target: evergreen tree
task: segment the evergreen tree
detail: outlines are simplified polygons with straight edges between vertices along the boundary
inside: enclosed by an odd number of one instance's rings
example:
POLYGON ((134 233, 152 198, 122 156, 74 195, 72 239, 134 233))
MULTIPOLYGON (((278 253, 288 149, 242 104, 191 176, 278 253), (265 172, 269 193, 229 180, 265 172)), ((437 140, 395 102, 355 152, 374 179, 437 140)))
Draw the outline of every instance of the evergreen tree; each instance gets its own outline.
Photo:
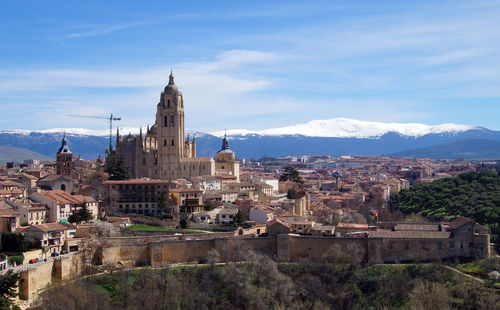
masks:
POLYGON ((123 158, 120 156, 113 155, 109 155, 106 159, 106 172, 110 175, 109 180, 127 180, 131 178, 131 176, 128 167, 126 167, 123 158))
POLYGON ((10 270, 5 273, 0 275, 0 309, 19 309, 19 307, 13 304, 13 299, 18 296, 18 290, 17 285, 19 280, 21 280, 21 276, 19 273, 15 273, 10 270))
POLYGON ((239 225, 243 224, 244 221, 242 212, 239 209, 238 211, 235 218, 236 223, 239 225))
POLYGON ((290 199, 296 199, 297 197, 297 193, 295 189, 296 188, 291 187, 291 189, 290 187, 287 193, 287 198, 290 199))
POLYGON ((290 166, 286 166, 280 178, 280 181, 291 181, 303 184, 303 181, 299 174, 298 170, 295 168, 290 166))
POLYGON ((2 251, 7 252, 23 252, 27 251, 28 246, 26 240, 25 242, 24 236, 18 233, 9 232, 5 232, 1 234, 1 239, 2 251))

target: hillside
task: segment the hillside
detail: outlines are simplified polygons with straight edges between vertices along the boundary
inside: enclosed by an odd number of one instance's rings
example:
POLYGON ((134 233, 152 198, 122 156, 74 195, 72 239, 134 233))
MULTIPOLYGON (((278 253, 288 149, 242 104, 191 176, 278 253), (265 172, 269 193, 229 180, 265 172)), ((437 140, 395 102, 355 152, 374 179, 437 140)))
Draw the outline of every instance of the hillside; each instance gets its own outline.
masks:
POLYGON ((422 158, 445 159, 500 159, 500 141, 483 139, 463 139, 454 142, 427 147, 389 154, 389 156, 398 157, 422 158))
POLYGON ((452 219, 460 216, 464 216, 472 219, 483 225, 489 227, 492 235, 492 242, 500 241, 500 177, 497 173, 491 172, 473 172, 461 174, 457 177, 441 179, 430 183, 424 183, 413 185, 410 189, 401 191, 397 194, 393 195, 390 200, 390 205, 406 214, 417 213, 435 220, 452 219))
POLYGON ((26 159, 37 159, 41 161, 47 161, 55 159, 36 152, 34 152, 25 148, 21 148, 9 146, 0 145, 0 164, 2 165, 8 162, 12 161, 17 162, 21 162, 26 159))
POLYGON ((495 293, 440 265, 376 265, 359 267, 347 264, 295 263, 279 264, 267 257, 244 252, 248 260, 243 264, 232 263, 221 265, 208 264, 188 267, 144 268, 136 270, 124 270, 58 283, 41 292, 39 301, 33 309, 236 309, 345 309, 493 309, 499 299, 495 293), (483 307, 487 300, 492 307, 483 307))

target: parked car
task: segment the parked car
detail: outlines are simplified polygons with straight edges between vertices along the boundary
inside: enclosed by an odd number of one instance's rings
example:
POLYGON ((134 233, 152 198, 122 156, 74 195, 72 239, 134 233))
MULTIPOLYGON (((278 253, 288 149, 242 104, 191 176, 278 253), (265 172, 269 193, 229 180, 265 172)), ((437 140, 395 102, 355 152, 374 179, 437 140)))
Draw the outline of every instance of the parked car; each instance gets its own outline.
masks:
POLYGON ((32 264, 39 262, 39 259, 37 258, 33 258, 35 259, 31 259, 30 258, 29 263, 32 264))
POLYGON ((51 255, 52 257, 56 257, 59 256, 59 253, 57 252, 52 252, 51 255))
POLYGON ((60 253, 62 255, 70 253, 66 250, 62 250, 60 253))

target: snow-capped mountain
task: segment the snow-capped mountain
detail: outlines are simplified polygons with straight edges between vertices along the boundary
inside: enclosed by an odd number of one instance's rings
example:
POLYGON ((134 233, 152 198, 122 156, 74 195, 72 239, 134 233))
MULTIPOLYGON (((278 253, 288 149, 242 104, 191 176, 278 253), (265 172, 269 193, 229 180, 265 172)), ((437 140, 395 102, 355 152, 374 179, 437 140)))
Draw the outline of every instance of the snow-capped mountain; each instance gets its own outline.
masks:
POLYGON ((335 118, 326 120, 315 120, 300 124, 289 126, 255 131, 243 129, 235 129, 224 131, 209 132, 214 136, 223 137, 226 131, 228 136, 244 136, 253 135, 268 136, 299 135, 309 137, 351 138, 378 138, 388 133, 394 132, 403 136, 414 137, 420 137, 429 134, 443 134, 441 133, 455 134, 464 132, 468 130, 479 129, 477 126, 455 124, 451 123, 436 125, 428 125, 417 123, 389 123, 362 121, 344 118, 335 118))
MULTIPOLYGON (((500 132, 476 126, 451 124, 432 125, 418 124, 388 123, 361 121, 343 118, 336 118, 327 120, 316 120, 291 126, 256 131, 235 129, 227 130, 230 148, 241 158, 259 158, 265 155, 270 156, 324 154, 346 154, 371 156, 394 153, 415 149, 455 142, 463 139, 480 139, 483 144, 488 140, 500 141, 500 132)), ((95 159, 99 154, 104 155, 105 150, 109 145, 109 130, 93 130, 77 128, 58 128, 42 130, 0 130, 0 145, 10 146, 28 149, 53 158, 60 145, 63 132, 67 135, 69 145, 73 153, 87 159, 95 159)), ((186 136, 196 137, 198 156, 213 156, 221 147, 221 139, 224 135, 224 131, 207 133, 191 130, 186 130, 186 136)), ((120 135, 138 134, 140 129, 120 127, 120 135)), ((447 154, 440 154, 441 158, 446 158, 447 154)), ((143 134, 147 129, 143 128, 143 134)), ((460 153, 459 149, 454 153, 460 153)), ((479 154, 473 156, 483 156, 479 154)))

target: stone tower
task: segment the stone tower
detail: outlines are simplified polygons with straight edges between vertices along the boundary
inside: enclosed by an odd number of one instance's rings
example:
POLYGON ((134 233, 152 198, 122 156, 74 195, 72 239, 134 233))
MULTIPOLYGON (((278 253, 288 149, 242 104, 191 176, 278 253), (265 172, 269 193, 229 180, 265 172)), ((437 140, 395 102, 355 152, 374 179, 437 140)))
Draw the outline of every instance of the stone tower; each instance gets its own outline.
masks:
POLYGON ((161 94, 160 101, 157 107, 156 119, 158 143, 158 172, 160 178, 172 180, 180 177, 181 171, 180 163, 183 157, 196 157, 191 153, 185 152, 185 147, 190 147, 190 143, 185 141, 184 135, 185 131, 184 124, 184 106, 182 93, 178 89, 174 81, 174 77, 171 71, 169 78, 169 83, 161 94))
POLYGON ((65 133, 64 132, 62 143, 56 155, 56 171, 57 175, 61 175, 69 177, 73 176, 72 175, 72 153, 70 150, 68 144, 67 146, 67 141, 65 133))

